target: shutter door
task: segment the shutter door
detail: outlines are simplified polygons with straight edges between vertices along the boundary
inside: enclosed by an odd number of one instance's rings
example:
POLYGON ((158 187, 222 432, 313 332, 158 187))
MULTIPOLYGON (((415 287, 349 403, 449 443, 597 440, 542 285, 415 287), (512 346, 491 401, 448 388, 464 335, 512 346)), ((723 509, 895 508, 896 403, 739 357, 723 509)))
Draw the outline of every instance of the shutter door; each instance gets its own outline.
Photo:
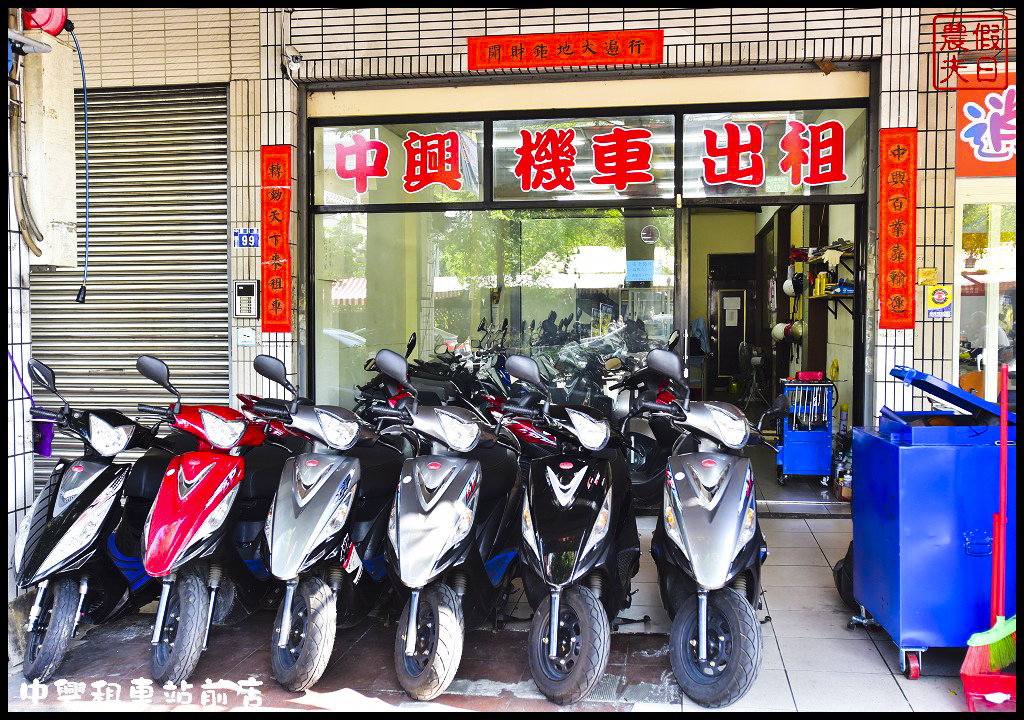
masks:
MULTIPOLYGON (((87 302, 75 303, 82 276, 85 242, 85 175, 82 93, 76 92, 76 130, 78 198, 78 269, 33 273, 30 280, 33 354, 54 369, 58 388, 74 408, 114 408, 136 417, 139 402, 166 406, 174 397, 136 372, 138 355, 153 354, 169 364, 172 382, 188 404, 229 402, 229 377, 227 96, 225 87, 212 88, 95 90, 89 92, 90 251, 87 302)), ((82 443, 55 436, 54 459, 36 458, 36 484, 44 482, 58 456, 80 456, 82 443)), ((40 398, 45 406, 55 401, 43 391, 40 398)))

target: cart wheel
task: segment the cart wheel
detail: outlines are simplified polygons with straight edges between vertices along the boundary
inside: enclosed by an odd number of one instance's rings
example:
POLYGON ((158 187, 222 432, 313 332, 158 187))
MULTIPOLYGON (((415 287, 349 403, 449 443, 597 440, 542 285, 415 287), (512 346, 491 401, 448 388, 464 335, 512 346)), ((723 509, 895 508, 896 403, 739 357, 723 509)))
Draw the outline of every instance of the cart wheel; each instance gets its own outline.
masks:
POLYGON ((909 652, 905 654, 904 674, 907 679, 914 680, 918 679, 920 676, 920 654, 916 652, 909 652))
POLYGON ((830 482, 830 476, 822 476, 820 481, 822 486, 824 487, 828 487, 830 482))
POLYGON ((857 623, 853 620, 852 619, 847 623, 846 628, 849 630, 853 630, 857 627, 857 623))
POLYGON ((782 474, 780 474, 777 479, 778 484, 784 486, 786 483, 786 476, 782 474))

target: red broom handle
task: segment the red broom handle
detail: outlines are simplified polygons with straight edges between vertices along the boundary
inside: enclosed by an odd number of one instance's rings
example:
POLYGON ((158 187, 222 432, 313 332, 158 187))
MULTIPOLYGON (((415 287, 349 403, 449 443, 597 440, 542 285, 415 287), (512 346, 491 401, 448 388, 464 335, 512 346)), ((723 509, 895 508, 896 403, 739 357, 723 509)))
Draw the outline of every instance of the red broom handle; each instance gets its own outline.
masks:
POLYGON ((1002 364, 1000 368, 1000 499, 999 512, 994 518, 993 575, 993 595, 992 622, 994 627, 997 617, 1005 617, 1005 543, 1006 517, 1008 461, 1008 364, 1002 364))

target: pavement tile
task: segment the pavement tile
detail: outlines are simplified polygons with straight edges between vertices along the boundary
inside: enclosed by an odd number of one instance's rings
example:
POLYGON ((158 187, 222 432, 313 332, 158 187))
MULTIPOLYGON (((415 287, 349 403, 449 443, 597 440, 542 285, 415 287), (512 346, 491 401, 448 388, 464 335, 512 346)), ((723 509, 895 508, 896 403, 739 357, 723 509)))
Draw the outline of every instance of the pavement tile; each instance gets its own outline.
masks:
POLYGON ((765 565, 762 570, 761 583, 764 588, 777 587, 801 587, 805 586, 818 587, 834 587, 834 582, 830 568, 823 566, 807 566, 765 565))
MULTIPOLYGON (((796 670, 817 672, 826 675, 831 672, 840 673, 882 674, 891 676, 891 672, 870 639, 836 639, 779 637, 778 641, 785 666, 789 672, 796 670)), ((839 678, 833 678, 834 682, 841 682, 839 678)))
POLYGON ((867 631, 860 627, 848 630, 847 625, 850 618, 850 611, 834 610, 830 611, 810 610, 773 610, 771 616, 775 634, 779 637, 800 638, 868 639, 867 631))
POLYGON ((656 582, 639 582, 634 578, 632 584, 632 590, 636 592, 632 595, 632 604, 638 606, 661 605, 661 596, 659 584, 656 582))
POLYGON ((852 532, 827 532, 817 531, 812 534, 819 546, 823 549, 841 549, 845 552, 849 545, 852 538, 852 532))
POLYGON ((817 542, 813 534, 809 532, 796 532, 774 531, 762 531, 769 551, 769 556, 776 548, 815 548, 819 547, 817 542))
MULTIPOLYGON (((767 669, 762 667, 753 685, 748 692, 729 708, 734 711, 740 711, 758 709, 768 709, 782 711, 794 711, 796 708, 785 670, 777 669, 767 669)), ((705 709, 684 694, 682 699, 683 711, 688 711, 705 709)))
POLYGON ((667 667, 669 662, 669 646, 668 637, 664 635, 636 635, 623 636, 626 651, 625 656, 625 664, 629 666, 644 665, 667 667))
POLYGON ((623 702, 666 703, 680 703, 682 694, 671 667, 667 661, 660 665, 627 665, 621 697, 623 702))
POLYGON ((960 677, 932 677, 923 675, 915 680, 908 680, 902 674, 898 674, 894 677, 914 712, 962 712, 967 710, 966 696, 960 677))
POLYGON ((766 518, 758 521, 762 531, 781 532, 799 532, 804 533, 811 531, 804 519, 798 518, 766 518))
POLYGON ((852 613, 842 600, 833 586, 829 587, 810 587, 776 586, 765 589, 764 597, 770 613, 776 610, 787 611, 842 611, 846 613, 848 620, 852 613))
POLYGON ((827 563, 830 567, 834 567, 836 563, 845 557, 848 549, 848 543, 846 547, 834 548, 821 548, 824 555, 825 555, 827 563))
POLYGON ((883 675, 848 672, 840 676, 816 670, 789 670, 788 675, 798 712, 830 712, 834 711, 853 712, 879 712, 910 711, 911 707, 894 678, 888 674, 883 675))
POLYGON ((816 547, 798 547, 794 548, 784 547, 771 547, 765 565, 808 566, 819 565, 823 566, 827 565, 827 560, 821 549, 816 547))
POLYGON ((815 533, 822 532, 852 532, 852 520, 837 518, 824 519, 810 518, 806 522, 811 531, 815 533))

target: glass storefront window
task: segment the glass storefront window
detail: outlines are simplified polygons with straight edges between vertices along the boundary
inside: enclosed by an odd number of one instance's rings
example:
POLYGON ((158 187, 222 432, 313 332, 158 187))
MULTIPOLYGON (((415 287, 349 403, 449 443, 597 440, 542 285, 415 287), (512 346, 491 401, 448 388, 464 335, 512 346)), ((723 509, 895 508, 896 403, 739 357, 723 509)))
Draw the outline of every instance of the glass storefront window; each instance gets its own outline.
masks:
POLYGON ((542 119, 494 121, 494 200, 617 200, 625 198, 671 198, 674 194, 674 118, 670 115, 542 119))
POLYGON ((1016 380, 1016 202, 998 188, 986 188, 980 185, 957 186, 961 201, 959 211, 960 234, 957 250, 956 299, 958 368, 956 374, 960 387, 993 402, 998 402, 998 368, 1003 362, 1010 366, 1010 384, 1011 400, 1015 396, 1016 380))
POLYGON ((683 141, 683 197, 702 198, 748 196, 791 196, 852 194, 865 192, 866 110, 862 108, 842 109, 685 114, 683 141))
POLYGON ((483 156, 483 122, 446 122, 434 123, 313 127, 314 177, 313 204, 334 206, 372 204, 461 202, 482 200, 480 175, 483 156))
POLYGON ((362 366, 382 346, 404 353, 409 333, 416 331, 419 339, 413 357, 428 358, 438 346, 473 345, 481 319, 497 328, 508 318, 507 349, 544 357, 557 378, 556 383, 573 401, 611 402, 597 398, 605 389, 586 373, 587 364, 613 356, 636 357, 666 340, 673 327, 674 218, 671 209, 598 209, 381 213, 344 213, 316 215, 314 224, 316 254, 314 278, 316 401, 352 405, 356 386, 372 377, 362 366))

